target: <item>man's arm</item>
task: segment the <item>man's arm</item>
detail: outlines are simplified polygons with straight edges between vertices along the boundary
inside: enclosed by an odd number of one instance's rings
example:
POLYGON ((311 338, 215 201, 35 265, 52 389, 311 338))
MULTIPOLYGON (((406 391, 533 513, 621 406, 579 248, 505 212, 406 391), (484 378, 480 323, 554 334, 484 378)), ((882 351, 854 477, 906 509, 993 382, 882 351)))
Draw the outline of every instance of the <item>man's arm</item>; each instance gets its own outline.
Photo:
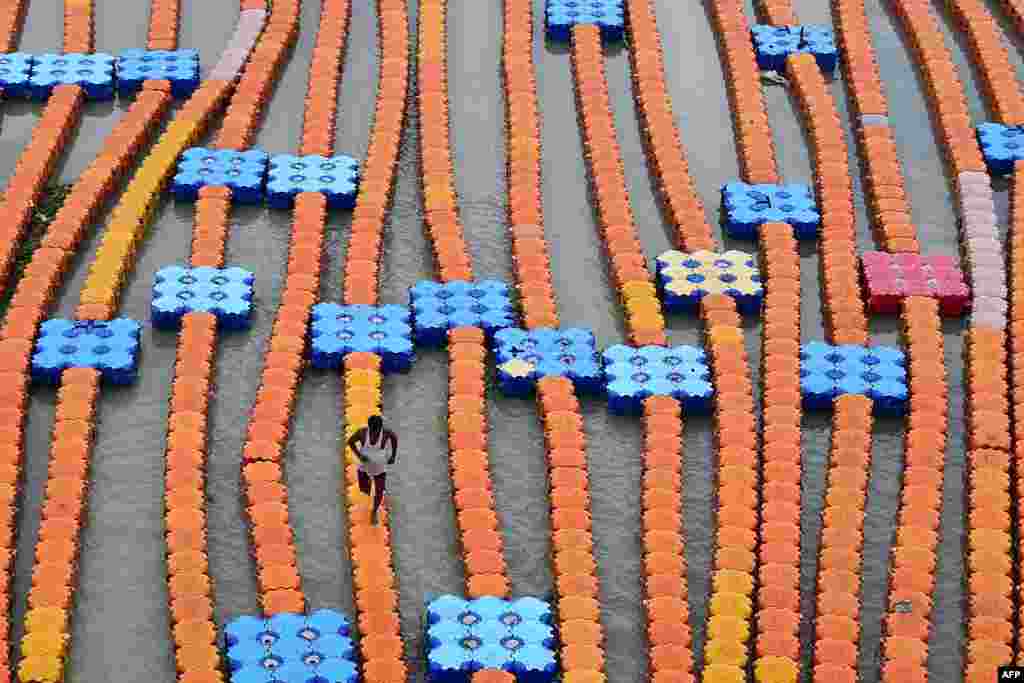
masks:
POLYGON ((397 437, 394 432, 388 430, 386 437, 390 440, 391 444, 391 455, 388 461, 388 465, 392 465, 396 462, 397 454, 398 442, 397 437))
POLYGON ((361 450, 362 446, 365 442, 365 438, 366 432, 365 428, 361 428, 354 433, 349 439, 347 445, 356 455, 360 461, 365 461, 365 457, 361 450))

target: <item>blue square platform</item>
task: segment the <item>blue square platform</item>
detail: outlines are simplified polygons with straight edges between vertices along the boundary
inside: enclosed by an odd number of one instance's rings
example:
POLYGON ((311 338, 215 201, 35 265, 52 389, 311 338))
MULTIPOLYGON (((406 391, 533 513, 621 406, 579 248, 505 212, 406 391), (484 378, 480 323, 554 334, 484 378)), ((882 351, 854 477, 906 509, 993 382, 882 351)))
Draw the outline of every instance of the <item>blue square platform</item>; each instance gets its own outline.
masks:
POLYGON ((976 131, 982 154, 990 174, 997 176, 1005 175, 1013 172, 1015 163, 1024 159, 1024 126, 1009 126, 1001 124, 988 122, 979 124, 976 131))
POLYGON ((119 318, 109 321, 50 319, 41 325, 31 363, 31 373, 34 380, 52 384, 59 384, 63 371, 70 368, 91 368, 99 371, 103 380, 112 384, 131 384, 137 379, 138 354, 140 343, 141 326, 136 321, 126 318, 119 318))
POLYGON ((825 74, 832 74, 837 66, 838 56, 833 30, 827 26, 811 25, 785 26, 754 25, 751 30, 758 65, 761 69, 784 73, 786 58, 793 54, 810 54, 814 56, 819 67, 825 74))
POLYGON ((32 67, 36 58, 29 53, 14 53, 0 54, 0 87, 6 97, 14 98, 31 96, 30 83, 32 67))
POLYGON ((604 40, 610 42, 617 42, 623 39, 625 27, 623 0, 546 0, 546 27, 548 39, 554 42, 570 42, 573 27, 577 25, 597 25, 604 40))
POLYGON ((341 305, 330 303, 323 303, 313 306, 310 327, 311 365, 319 369, 339 369, 348 354, 358 352, 376 353, 382 357, 382 371, 388 373, 409 371, 415 358, 414 349, 411 339, 410 312, 407 307, 395 305, 370 306, 366 305, 341 305))
POLYGON ((49 97, 55 87, 62 85, 79 85, 83 90, 86 98, 92 100, 109 100, 114 98, 115 68, 115 59, 113 55, 102 53, 79 54, 69 53, 67 54, 43 54, 35 57, 29 82, 29 93, 34 99, 43 100, 49 97))
POLYGON ((804 408, 809 411, 831 409, 834 400, 844 394, 866 395, 873 400, 875 413, 881 415, 902 415, 905 411, 908 395, 906 355, 896 347, 847 345, 835 346, 820 342, 811 342, 801 346, 800 359, 801 390, 804 408))
POLYGON ((266 191, 267 204, 275 208, 289 208, 293 205, 295 196, 304 192, 316 192, 324 194, 330 207, 350 209, 354 207, 359 183, 359 170, 357 160, 347 156, 326 157, 318 155, 299 156, 281 154, 270 157, 266 191))
POLYGON ((495 669, 512 673, 516 681, 526 683, 548 683, 555 680, 558 670, 556 657, 557 637, 552 626, 553 618, 550 603, 531 597, 509 600, 488 596, 468 600, 452 595, 445 595, 431 601, 427 606, 427 624, 425 642, 428 680, 434 683, 469 683, 473 672, 484 669, 495 669))
POLYGON ((196 90, 200 82, 200 72, 199 51, 194 49, 168 50, 148 50, 135 49, 125 51, 119 54, 116 61, 117 75, 117 90, 122 96, 137 92, 146 80, 166 80, 170 82, 172 95, 178 98, 188 97, 196 90))
POLYGON ((656 346, 633 347, 619 344, 607 348, 602 355, 609 409, 612 413, 636 415, 642 413, 643 400, 652 396, 670 396, 678 400, 688 414, 708 414, 711 410, 714 391, 706 354, 702 349, 691 346, 664 347, 656 346))
POLYGON ((360 677, 355 658, 355 647, 351 638, 349 621, 337 611, 323 609, 307 614, 278 613, 266 618, 243 616, 228 622, 225 627, 224 656, 230 683, 358 683, 360 677))
POLYGON ((442 346, 446 343, 448 330, 459 327, 481 327, 489 339, 501 329, 514 326, 516 321, 508 285, 496 280, 477 281, 455 281, 444 283, 421 281, 410 289, 410 306, 412 313, 413 338, 417 345, 442 346))
POLYGON ((213 314, 222 328, 232 330, 247 329, 251 321, 254 275, 249 271, 235 267, 228 268, 167 266, 159 270, 155 275, 151 308, 154 327, 165 329, 175 329, 179 327, 183 316, 188 313, 201 312, 213 314))
POLYGON ((603 391, 603 375, 592 331, 579 328, 558 329, 540 328, 529 331, 517 328, 506 328, 496 333, 494 337, 498 384, 503 393, 512 396, 528 396, 534 389, 538 380, 545 377, 565 377, 571 380, 578 391, 596 394, 603 391))
POLYGON ((778 222, 792 224, 796 239, 815 239, 819 231, 821 220, 811 188, 807 185, 795 184, 781 185, 732 182, 722 186, 721 193, 726 232, 732 239, 758 240, 758 228, 765 223, 778 222))
POLYGON ((197 199, 199 190, 203 187, 226 187, 230 189, 232 200, 240 204, 257 204, 262 202, 267 171, 268 156, 265 152, 254 149, 244 151, 222 150, 196 147, 185 150, 179 160, 176 174, 171 185, 171 190, 177 199, 192 201, 197 199))

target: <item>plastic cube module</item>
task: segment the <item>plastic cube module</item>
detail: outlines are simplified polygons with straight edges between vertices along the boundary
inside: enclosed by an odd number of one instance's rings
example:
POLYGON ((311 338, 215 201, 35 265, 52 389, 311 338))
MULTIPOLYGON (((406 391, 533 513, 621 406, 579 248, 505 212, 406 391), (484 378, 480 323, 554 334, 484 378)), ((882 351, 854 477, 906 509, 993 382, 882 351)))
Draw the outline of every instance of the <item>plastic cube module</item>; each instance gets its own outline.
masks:
POLYGON ((330 207, 350 209, 354 207, 359 183, 359 172, 357 160, 347 156, 326 157, 317 155, 299 156, 283 154, 271 157, 267 185, 267 203, 274 208, 291 208, 296 195, 303 192, 318 192, 324 194, 330 207))
POLYGON ((367 305, 343 305, 323 303, 313 306, 311 318, 311 364, 317 369, 338 369, 347 355, 354 352, 376 353, 382 357, 382 370, 387 373, 409 371, 414 360, 414 350, 411 338, 412 329, 409 324, 411 316, 408 308, 396 305, 371 306, 367 305))
POLYGON ((536 683, 554 681, 558 669, 555 657, 556 637, 551 624, 552 616, 551 605, 532 596, 509 601, 489 596, 468 600, 446 594, 430 602, 427 607, 426 655, 429 681, 440 683, 468 683, 474 670, 495 669, 511 673, 517 681, 536 683))
POLYGON ((811 189, 808 185, 795 184, 783 185, 761 184, 748 184, 740 182, 733 182, 722 186, 722 205, 725 216, 725 227, 730 237, 737 239, 757 240, 759 226, 768 222, 782 222, 792 224, 796 239, 813 239, 817 237, 821 220, 811 189))
POLYGON ((30 95, 30 82, 32 66, 35 60, 35 56, 25 53, 0 54, 0 87, 6 97, 26 97, 30 95))
POLYGON ((154 326, 163 329, 176 329, 187 312, 205 312, 213 314, 222 328, 235 330, 248 328, 251 321, 254 275, 249 271, 236 267, 224 268, 167 266, 156 273, 153 287, 152 318, 154 326))
POLYGON ((644 399, 653 396, 670 396, 680 401, 689 414, 706 414, 710 412, 713 393, 710 370, 705 352, 697 347, 687 346, 668 347, 656 346, 633 347, 622 345, 614 345, 605 350, 602 356, 605 376, 609 410, 618 414, 640 414, 644 399))
POLYGON ((225 654, 231 683, 356 683, 359 679, 359 672, 354 660, 354 646, 350 636, 350 622, 340 613, 330 610, 318 610, 307 615, 286 613, 275 614, 266 619, 247 616, 236 618, 225 626, 225 654))
POLYGON ((498 330, 514 326, 515 318, 508 285, 498 281, 486 280, 477 282, 457 281, 442 283, 430 281, 420 281, 410 289, 410 305, 412 312, 413 334, 416 344, 440 346, 446 342, 448 329, 466 326, 481 327, 490 339, 498 330))
POLYGON ((962 316, 969 306, 970 292, 965 282, 964 275, 955 258, 944 256, 923 256, 916 254, 892 254, 881 252, 865 252, 861 258, 867 302, 871 312, 891 314, 899 312, 900 303, 903 298, 911 296, 923 296, 937 298, 942 314, 950 316, 962 316))
POLYGON ((721 253, 702 251, 688 253, 672 250, 659 255, 656 261, 659 289, 665 309, 670 312, 683 311, 691 313, 699 312, 700 299, 709 294, 725 294, 734 298, 739 310, 745 313, 760 313, 764 290, 754 256, 744 252, 732 251, 721 253))
POLYGON ((618 41, 623 38, 625 22, 623 4, 622 0, 546 0, 546 22, 548 39, 557 42, 569 42, 573 27, 577 25, 596 25, 605 41, 618 41))
POLYGON ((233 201, 244 204, 257 204, 262 202, 267 171, 268 155, 264 152, 255 149, 243 151, 191 148, 182 153, 172 185, 171 190, 177 198, 190 201, 197 200, 199 189, 206 186, 222 186, 230 189, 233 201))
POLYGON ((109 100, 114 98, 114 78, 115 60, 112 55, 103 53, 81 54, 43 54, 35 58, 29 83, 30 96, 40 100, 46 99, 52 92, 54 88, 60 85, 77 85, 81 86, 87 99, 98 100, 109 100))
POLYGON ((990 173, 994 175, 1004 175, 1012 172, 1016 161, 1024 160, 1024 126, 1011 126, 995 123, 983 123, 977 126, 977 135, 983 156, 990 173))
POLYGON ((123 52, 117 57, 117 90, 122 95, 131 94, 138 91, 145 80, 166 80, 170 82, 173 96, 181 98, 191 95, 200 83, 200 70, 199 53, 196 49, 167 50, 146 50, 136 49, 123 52))
POLYGON ((758 66, 763 70, 775 71, 781 73, 785 71, 785 64, 787 57, 793 54, 810 54, 814 56, 821 70, 827 74, 833 73, 837 64, 838 56, 833 31, 826 26, 807 25, 787 26, 755 25, 751 30, 758 66))
POLYGON ((102 379, 113 384, 129 384, 136 380, 141 328, 138 322, 125 318, 119 318, 109 321, 81 321, 62 319, 51 319, 41 325, 31 365, 32 379, 52 384, 58 384, 64 370, 70 368, 91 368, 100 371, 102 379))
POLYGON ((528 331, 517 328, 506 328, 496 333, 494 337, 498 385, 504 393, 511 396, 527 396, 532 392, 538 379, 545 377, 565 377, 571 380, 577 389, 586 393, 600 393, 603 389, 603 376, 593 334, 588 330, 577 328, 558 330, 550 328, 539 328, 528 331))
POLYGON ((898 415, 904 412, 908 394, 906 363, 905 354, 897 348, 880 346, 869 347, 852 345, 833 346, 820 342, 812 342, 801 346, 800 359, 801 388, 804 407, 809 410, 822 410, 830 408, 834 399, 843 394, 854 394, 865 395, 873 400, 875 413, 882 415, 898 415))

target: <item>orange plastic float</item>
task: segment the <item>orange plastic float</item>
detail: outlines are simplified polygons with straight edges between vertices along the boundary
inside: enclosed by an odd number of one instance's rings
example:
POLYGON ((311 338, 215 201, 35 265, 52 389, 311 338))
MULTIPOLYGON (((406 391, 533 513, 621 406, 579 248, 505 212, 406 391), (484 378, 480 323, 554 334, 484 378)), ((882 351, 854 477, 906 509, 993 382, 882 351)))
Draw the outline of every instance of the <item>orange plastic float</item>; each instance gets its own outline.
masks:
MULTIPOLYGON (((295 557, 285 504, 287 494, 280 480, 273 477, 273 472, 266 469, 264 478, 251 480, 263 484, 247 491, 255 552, 261 563, 257 575, 265 608, 271 592, 277 602, 294 603, 288 596, 299 588, 298 576, 294 569, 295 557), (269 562, 265 548, 279 548, 278 560, 269 562), (259 494, 268 494, 274 498, 261 498, 259 494)), ((266 99, 274 80, 276 63, 280 63, 280 55, 288 46, 292 32, 290 25, 293 6, 289 4, 270 14, 268 36, 259 43, 253 55, 268 58, 270 71, 248 70, 238 86, 237 95, 228 105, 223 125, 213 145, 226 148, 255 129, 258 116, 243 103, 251 98, 266 99)), ((229 220, 229 207, 222 188, 203 187, 196 208, 197 225, 193 235, 193 266, 221 267, 229 220)), ((178 351, 177 378, 199 378, 199 386, 208 387, 212 381, 212 365, 216 350, 216 319, 211 314, 189 313, 183 317, 178 351)), ((263 410, 258 420, 249 424, 246 462, 258 463, 261 458, 274 454, 287 436, 287 431, 273 422, 273 411, 263 410), (254 441, 265 446, 252 446, 254 441)), ((172 412, 169 420, 174 435, 174 425, 182 422, 181 415, 189 417, 189 422, 199 422, 203 415, 172 412)), ((168 515, 176 513, 174 506, 182 499, 168 497, 168 515)), ((206 553, 205 535, 198 540, 197 550, 206 553)), ((198 397, 193 398, 205 414, 207 403, 198 397)), ((200 452, 205 451, 205 437, 196 442, 200 452)), ((193 493, 203 495, 203 488, 200 484, 193 493)), ((186 383, 175 382, 175 393, 186 383)), ((292 395, 290 389, 282 395, 292 395)))
MULTIPOLYGON (((270 343, 271 356, 277 356, 262 384, 248 432, 243 469, 261 602, 266 613, 304 611, 304 605, 288 514, 286 493, 277 462, 285 440, 301 359, 297 357, 303 346, 288 342, 288 333, 303 322, 291 309, 307 300, 296 289, 286 286, 284 309, 290 313, 276 327, 270 343), (295 360, 287 359, 290 352, 296 354, 295 360)), ((185 604, 210 605, 210 585, 188 579, 205 570, 205 527, 202 471, 206 424, 205 415, 216 342, 216 321, 212 315, 191 313, 184 316, 180 338, 174 398, 170 418, 170 450, 189 449, 199 457, 168 460, 168 530, 169 558, 186 556, 192 558, 189 564, 168 563, 173 596, 185 604), (183 429, 191 436, 183 440, 175 438, 183 429), (172 589, 180 583, 179 596, 172 589)), ((213 146, 225 149, 241 149, 249 145, 258 123, 258 109, 249 105, 267 99, 285 54, 296 35, 298 2, 276 2, 252 59, 261 67, 246 69, 213 146)), ((225 188, 203 188, 197 201, 192 265, 222 267, 230 207, 225 188)), ((182 680, 217 678, 220 659, 212 623, 195 631, 209 635, 198 642, 181 627, 174 630, 182 680)), ((325 46, 323 31, 316 50, 327 56, 343 40, 348 12, 345 2, 326 3, 320 19, 324 25, 340 26, 342 32, 325 46)), ((332 121, 315 120, 317 128, 331 127, 332 121)), ((327 97, 335 91, 320 84, 327 97)), ((296 213, 303 217, 309 209, 299 209, 296 213)), ((309 286, 303 271, 302 284, 309 286)))
MULTIPOLYGON (((1021 278, 1024 271, 1024 186, 1015 174, 1010 191, 1010 223, 1007 238, 1010 253, 1009 264, 1009 311, 1010 315, 1009 334, 1009 362, 1010 385, 1015 417, 1013 445, 1010 455, 1017 475, 1015 490, 1011 492, 1016 514, 1015 520, 1018 537, 1017 558, 1024 547, 1019 534, 1024 525, 1024 484, 1021 479, 1023 453, 1020 448, 1023 422, 1018 419, 1024 407, 1024 321, 1024 283, 1021 278)), ((1006 623, 1014 623, 1017 630, 1014 642, 1019 642, 1021 625, 1020 618, 1024 611, 1018 602, 1018 612, 1016 621, 1009 615, 997 610, 990 611, 985 621, 995 633, 986 633, 984 628, 975 629, 975 624, 983 619, 977 614, 973 614, 968 626, 972 642, 985 640, 1006 643, 1004 627, 1006 623)), ((983 449, 972 451, 970 461, 974 466, 974 481, 978 482, 978 475, 984 466, 993 466, 1001 472, 1008 470, 999 450, 983 449)), ((1024 172, 1024 164, 1017 162, 1013 173, 1024 172)), ((1018 650, 1015 661, 1018 665, 1024 660, 1018 650)), ((971 500, 992 500, 991 496, 979 496, 971 500)), ((982 378, 978 378, 978 389, 982 388, 982 378)), ((1000 503, 1006 500, 998 496, 1000 503)), ((1003 528, 1001 518, 999 528, 1003 528)))
MULTIPOLYGON (((37 618, 44 603, 70 607, 77 539, 88 471, 89 438, 98 388, 98 374, 90 370, 67 370, 63 377, 62 400, 58 412, 50 480, 43 516, 31 602, 21 654, 20 675, 26 679, 50 680, 63 669, 63 644, 60 651, 41 645, 41 628, 53 628, 53 624, 37 618), (67 430, 60 429, 65 420, 71 421, 67 430)), ((125 170, 150 130, 166 110, 170 94, 148 85, 105 143, 104 150, 84 174, 54 222, 40 250, 27 269, 28 279, 19 284, 12 300, 14 315, 4 327, 3 336, 18 334, 30 339, 44 316, 63 273, 67 254, 74 250, 94 212, 113 189, 116 176, 125 170)), ((45 131, 26 152, 25 162, 18 167, 41 182, 23 197, 30 203, 38 193, 55 158, 66 141, 80 111, 82 95, 78 87, 63 87, 51 100, 39 131, 45 131)), ((79 2, 65 12, 65 49, 74 52, 92 51, 93 11, 91 2, 79 2)), ((155 2, 150 24, 151 38, 163 46, 175 39, 177 24, 166 26, 167 11, 160 11, 160 6, 175 3, 155 2)), ((199 113, 186 107, 183 115, 196 117, 195 129, 203 124, 218 100, 214 99, 199 113)), ((105 318, 111 311, 90 305, 82 313, 105 318)), ((187 587, 179 584, 171 594, 176 600, 187 587)), ((67 629, 66 621, 57 627, 62 634, 67 629)), ((201 584, 202 572, 193 574, 201 584)), ((20 181, 11 186, 26 189, 20 181)), ((219 84, 212 83, 213 88, 223 91, 219 84)))
MULTIPOLYGON (((1008 395, 1006 372, 1006 331, 990 327, 986 320, 968 329, 965 352, 967 385, 968 459, 968 595, 971 608, 967 624, 969 652, 977 652, 977 659, 965 662, 967 680, 981 680, 1009 659, 1001 644, 988 638, 987 627, 998 633, 998 624, 1013 621, 1008 595, 1012 565, 999 557, 1008 557, 1010 488, 1008 462, 993 452, 1009 454, 1011 443, 1008 405, 1002 397, 1008 395)), ((985 171, 963 96, 963 89, 936 18, 926 6, 898 2, 898 14, 915 43, 915 54, 931 84, 928 95, 932 109, 938 112, 936 133, 942 139, 951 173, 958 175, 985 171)), ((972 0, 955 0, 947 5, 968 37, 981 79, 983 97, 999 122, 1017 126, 1024 115, 1024 99, 1017 79, 1004 68, 1010 61, 986 7, 972 0)), ((943 347, 931 309, 917 309, 914 322, 907 321, 905 334, 910 338, 912 362, 915 344, 932 352, 943 347)), ((912 383, 914 375, 929 377, 930 383, 911 387, 911 401, 924 407, 929 404, 919 399, 917 393, 945 395, 944 370, 940 354, 911 369, 912 383)), ((938 516, 922 509, 915 515, 914 525, 935 529, 938 516)), ((902 506, 929 507, 929 501, 918 502, 908 494, 902 506)), ((945 412, 931 408, 930 414, 944 426, 945 412)), ((918 590, 928 592, 934 582, 921 579, 918 590)), ((1010 284, 1011 312, 1019 289, 1010 284)), ((1017 218, 1012 211, 1010 234, 1011 247, 1017 218)), ((893 656, 902 662, 910 657, 893 648, 893 656)), ((1015 182, 1010 207, 1018 201, 1015 182)), ((908 435, 908 464, 912 444, 908 435)), ((961 195, 961 211, 968 210, 961 195)), ((935 571, 933 562, 928 567, 929 574, 935 571)), ((941 473, 941 462, 935 466, 941 473)))
MULTIPOLYGON (((506 87, 534 94, 532 98, 508 98, 509 118, 522 118, 521 125, 509 127, 509 208, 514 258, 527 327, 557 324, 549 266, 540 220, 539 173, 539 135, 532 70, 506 68, 506 87)), ((572 617, 579 610, 585 620, 592 612, 585 600, 573 607, 571 595, 596 595, 596 581, 586 570, 592 566, 586 471, 582 434, 577 402, 571 394, 539 392, 540 401, 545 413, 546 440, 551 451, 551 472, 557 584, 572 617)), ((585 623, 597 628, 589 628, 587 655, 577 648, 567 648, 563 663, 570 676, 604 666, 600 648, 600 626, 594 622, 570 619, 576 632, 585 623)), ((436 139, 424 116, 423 146, 428 147, 432 139, 439 143, 431 147, 437 163, 425 163, 433 157, 424 150, 425 170, 424 185, 430 187, 430 172, 438 172, 435 184, 448 189, 452 186, 450 162, 447 155, 447 123, 436 139)), ((532 41, 506 31, 505 48, 506 67, 513 56, 532 62, 532 41)), ((458 366, 453 361, 451 389, 469 384, 474 390, 466 403, 479 407, 483 389, 482 368, 474 368, 473 382, 456 379, 458 366)), ((531 25, 520 18, 532 14, 527 2, 506 2, 507 25, 531 25)), ((420 60, 421 78, 434 79, 444 88, 444 71, 438 64, 420 60)), ((460 272, 458 267, 443 262, 449 252, 435 247, 442 275, 460 272)), ((473 334, 473 350, 464 351, 478 361, 483 357, 482 334, 473 334)), ((459 347, 466 347, 459 338, 463 331, 456 330, 450 336, 451 359, 456 360, 459 347)), ((457 222, 452 190, 440 195, 449 206, 448 215, 457 222)), ((476 470, 486 477, 486 454, 482 452, 476 470)), ((497 538, 494 513, 487 515, 491 535, 497 538)), ((468 264, 463 247, 452 252, 454 257, 468 264)), ((469 529, 462 523, 464 545, 472 540, 469 529)), ((461 230, 457 228, 447 231, 451 237, 461 241, 461 230)), ((437 246, 437 230, 427 223, 437 246)), ((574 639, 565 633, 562 640, 568 646, 574 639)), ((443 24, 443 9, 435 13, 443 24)), ((481 442, 473 445, 479 449, 486 446, 481 442)))

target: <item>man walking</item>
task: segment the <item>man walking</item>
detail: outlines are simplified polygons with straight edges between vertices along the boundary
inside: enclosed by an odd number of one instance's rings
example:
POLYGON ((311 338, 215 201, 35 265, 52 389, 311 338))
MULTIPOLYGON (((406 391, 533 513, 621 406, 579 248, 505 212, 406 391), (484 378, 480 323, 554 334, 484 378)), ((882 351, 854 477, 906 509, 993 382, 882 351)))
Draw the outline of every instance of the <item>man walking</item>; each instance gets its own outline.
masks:
POLYGON ((370 523, 377 524, 378 510, 385 492, 387 469, 396 462, 398 441, 393 431, 385 428, 380 415, 371 415, 368 420, 367 426, 356 431, 348 441, 348 446, 358 457, 358 480, 360 491, 366 495, 371 495, 371 483, 374 490, 374 497, 370 523))

